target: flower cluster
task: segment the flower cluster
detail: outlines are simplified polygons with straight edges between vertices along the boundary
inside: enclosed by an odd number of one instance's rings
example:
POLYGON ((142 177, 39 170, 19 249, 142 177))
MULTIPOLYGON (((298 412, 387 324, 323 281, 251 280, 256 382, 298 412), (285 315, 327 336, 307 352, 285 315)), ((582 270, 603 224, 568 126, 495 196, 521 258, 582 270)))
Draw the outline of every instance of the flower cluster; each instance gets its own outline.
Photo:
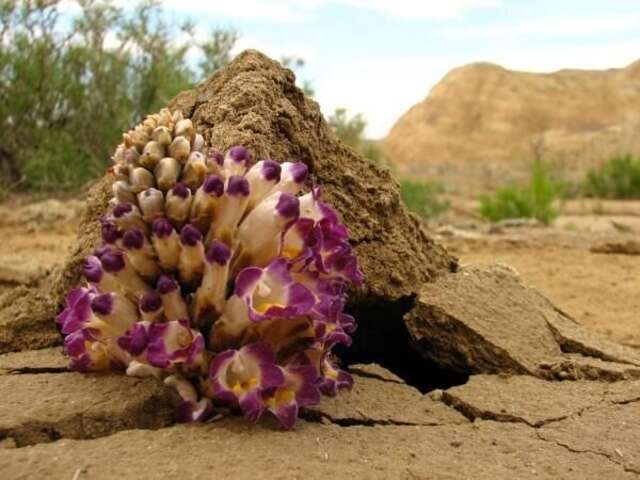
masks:
POLYGON ((81 265, 85 284, 69 292, 64 309, 57 318, 72 368, 81 371, 118 369, 135 376, 156 376, 177 390, 183 400, 176 413, 180 421, 204 421, 222 408, 240 411, 253 423, 270 411, 284 427, 292 427, 301 407, 318 404, 321 394, 335 395, 339 388, 352 386, 351 376, 338 368, 330 351, 337 344, 349 345, 356 321, 344 312, 347 288, 363 279, 348 240, 348 232, 333 209, 322 201, 319 188, 303 193, 308 174, 305 164, 264 160, 251 163, 249 151, 239 145, 222 154, 205 148, 204 139, 181 114, 162 110, 125 135, 113 158, 113 197, 108 214, 101 219, 103 245, 81 265))

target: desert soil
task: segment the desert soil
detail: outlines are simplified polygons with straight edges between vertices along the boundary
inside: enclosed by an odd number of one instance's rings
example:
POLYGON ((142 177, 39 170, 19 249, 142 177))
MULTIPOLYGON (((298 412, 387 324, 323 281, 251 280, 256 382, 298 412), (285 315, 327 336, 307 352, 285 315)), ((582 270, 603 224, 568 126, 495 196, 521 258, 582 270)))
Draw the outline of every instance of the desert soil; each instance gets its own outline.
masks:
MULTIPOLYGON (((540 290, 560 308, 586 326, 606 334, 615 341, 640 348, 640 255, 624 253, 595 253, 590 250, 597 245, 637 242, 640 238, 640 202, 596 202, 580 201, 563 206, 564 213, 551 227, 518 224, 493 227, 470 218, 474 205, 467 203, 431 227, 440 241, 464 264, 504 263, 516 269, 526 283, 540 290)), ((82 201, 78 199, 52 200, 35 202, 14 198, 0 206, 0 293, 20 284, 35 284, 65 258, 75 238, 82 201)))

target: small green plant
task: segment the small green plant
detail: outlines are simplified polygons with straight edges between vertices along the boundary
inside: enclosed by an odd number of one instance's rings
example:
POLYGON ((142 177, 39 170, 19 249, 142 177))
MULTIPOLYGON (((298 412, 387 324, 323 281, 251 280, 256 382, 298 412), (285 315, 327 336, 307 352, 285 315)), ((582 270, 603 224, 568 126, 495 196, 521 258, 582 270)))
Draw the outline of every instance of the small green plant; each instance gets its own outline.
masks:
POLYGON ((448 201, 441 199, 441 195, 444 191, 442 184, 435 182, 421 182, 409 180, 402 180, 400 184, 402 198, 409 210, 415 213, 424 219, 429 219, 444 213, 450 206, 448 201))
POLYGON ((493 222, 513 218, 535 218, 547 225, 559 214, 553 205, 555 201, 562 193, 562 184, 554 179, 548 166, 538 159, 532 166, 531 178, 528 184, 522 187, 509 186, 500 188, 491 195, 481 196, 480 214, 488 220, 493 222))
POLYGON ((587 174, 584 186, 584 193, 588 196, 601 198, 622 199, 627 199, 640 198, 640 157, 634 158, 630 155, 625 155, 611 158, 603 165, 597 168, 591 169, 587 174))

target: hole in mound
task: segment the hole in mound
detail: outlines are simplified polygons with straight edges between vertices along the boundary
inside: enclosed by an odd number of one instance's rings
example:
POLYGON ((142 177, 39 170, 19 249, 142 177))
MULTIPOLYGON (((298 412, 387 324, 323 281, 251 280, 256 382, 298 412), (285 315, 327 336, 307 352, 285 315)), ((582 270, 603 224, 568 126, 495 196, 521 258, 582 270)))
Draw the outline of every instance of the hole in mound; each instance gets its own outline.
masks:
POLYGON ((395 302, 375 303, 351 308, 349 313, 355 316, 358 322, 358 328, 353 337, 353 345, 348 348, 336 348, 336 353, 346 366, 362 363, 376 363, 389 370, 410 385, 425 393, 437 388, 442 389, 467 383, 468 375, 446 369, 423 357, 415 347, 403 319, 404 315, 413 307, 415 297, 405 297, 395 302))

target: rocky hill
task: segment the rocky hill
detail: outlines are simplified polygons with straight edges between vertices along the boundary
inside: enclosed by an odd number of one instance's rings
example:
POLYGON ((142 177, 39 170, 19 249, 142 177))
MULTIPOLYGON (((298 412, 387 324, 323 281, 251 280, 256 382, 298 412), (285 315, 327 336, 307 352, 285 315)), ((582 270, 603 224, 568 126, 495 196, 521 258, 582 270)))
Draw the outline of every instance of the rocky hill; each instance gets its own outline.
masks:
POLYGON ((512 71, 494 64, 478 63, 463 66, 450 71, 431 91, 425 100, 415 105, 397 121, 384 142, 387 153, 400 172, 452 179, 452 175, 465 183, 485 187, 515 179, 526 171, 526 165, 538 155, 553 161, 570 173, 577 174, 615 153, 640 152, 640 141, 636 133, 640 127, 640 60, 622 69, 596 70, 562 70, 552 73, 532 73, 512 71))

